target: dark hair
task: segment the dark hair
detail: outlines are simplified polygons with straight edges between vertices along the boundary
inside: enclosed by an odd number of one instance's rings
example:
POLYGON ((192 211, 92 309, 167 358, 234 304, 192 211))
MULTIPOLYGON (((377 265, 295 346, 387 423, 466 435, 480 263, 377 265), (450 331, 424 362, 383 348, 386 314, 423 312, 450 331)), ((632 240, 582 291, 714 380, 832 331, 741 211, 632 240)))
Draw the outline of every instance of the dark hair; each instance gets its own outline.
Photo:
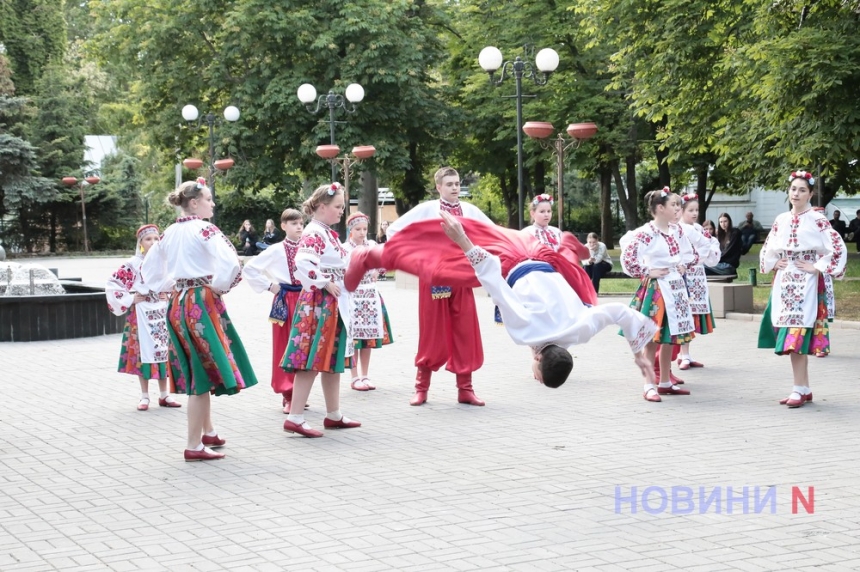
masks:
POLYGON ((719 215, 718 222, 720 218, 726 218, 728 221, 728 228, 724 231, 721 225, 716 226, 717 236, 718 240, 721 246, 725 246, 728 241, 731 237, 732 232, 733 228, 733 224, 731 216, 727 213, 724 212, 719 215))
POLYGON ((303 220, 303 216, 301 212, 295 209, 291 208, 286 208, 281 215, 281 223, 284 223, 295 220, 303 220))
POLYGON ((167 201, 170 205, 176 206, 184 209, 189 204, 190 200, 197 199, 205 187, 196 181, 185 181, 173 191, 168 194, 167 201))
POLYGON ((661 205, 665 206, 668 201, 673 195, 667 186, 660 190, 649 191, 645 196, 645 204, 652 216, 656 211, 657 206, 661 205))
POLYGON ((571 355, 566 349, 556 345, 549 345, 541 351, 540 371, 541 370, 543 384, 548 387, 557 388, 564 384, 573 368, 573 360, 571 355))

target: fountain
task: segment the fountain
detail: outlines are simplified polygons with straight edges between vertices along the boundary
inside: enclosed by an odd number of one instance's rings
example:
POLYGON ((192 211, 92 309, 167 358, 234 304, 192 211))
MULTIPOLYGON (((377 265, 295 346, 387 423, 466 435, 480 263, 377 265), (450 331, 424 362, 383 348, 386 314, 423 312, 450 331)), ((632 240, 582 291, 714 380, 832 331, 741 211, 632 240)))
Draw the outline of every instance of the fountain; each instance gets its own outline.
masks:
POLYGON ((0 264, 0 342, 19 341, 37 341, 95 336, 122 332, 126 318, 114 316, 107 307, 104 288, 67 280, 59 280, 53 272, 38 264, 21 264, 7 261, 0 264))

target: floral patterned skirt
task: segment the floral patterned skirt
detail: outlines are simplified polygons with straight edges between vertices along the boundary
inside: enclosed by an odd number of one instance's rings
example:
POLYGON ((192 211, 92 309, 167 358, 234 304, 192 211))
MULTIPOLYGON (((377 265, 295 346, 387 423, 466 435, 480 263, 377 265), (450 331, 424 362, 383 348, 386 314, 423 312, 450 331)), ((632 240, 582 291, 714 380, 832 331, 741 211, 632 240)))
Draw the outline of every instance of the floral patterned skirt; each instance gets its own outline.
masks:
POLYGON ((758 348, 773 348, 776 355, 783 355, 793 353, 802 355, 830 353, 829 326, 825 283, 823 275, 819 274, 818 279, 816 317, 812 328, 798 327, 774 327, 771 319, 772 291, 761 322, 758 343, 758 348))
POLYGON ((338 310, 338 299, 324 290, 315 289, 301 291, 294 316, 288 344, 281 365, 286 372, 305 371, 314 371, 328 373, 342 373, 353 365, 352 356, 346 356, 349 339, 346 328, 338 310))
POLYGON ((658 344, 666 344, 681 345, 690 342, 696 335, 692 332, 672 336, 666 312, 665 300, 660 290, 657 280, 646 278, 641 281, 640 286, 631 301, 630 307, 652 319, 660 328, 651 341, 658 344))
POLYGON ((171 337, 170 362, 170 379, 173 392, 191 395, 201 395, 208 392, 216 395, 233 394, 258 383, 243 345, 227 314, 222 298, 207 287, 196 287, 177 292, 172 296, 168 310, 168 329, 171 337))
POLYGON ((147 380, 167 378, 167 363, 142 363, 138 338, 137 310, 133 305, 128 311, 122 341, 121 351, 118 366, 118 372, 140 376, 147 380))
POLYGON ((375 339, 354 339, 354 347, 356 350, 363 349, 377 349, 394 342, 391 332, 391 328, 386 306, 380 293, 379 297, 382 311, 383 323, 383 337, 375 339))

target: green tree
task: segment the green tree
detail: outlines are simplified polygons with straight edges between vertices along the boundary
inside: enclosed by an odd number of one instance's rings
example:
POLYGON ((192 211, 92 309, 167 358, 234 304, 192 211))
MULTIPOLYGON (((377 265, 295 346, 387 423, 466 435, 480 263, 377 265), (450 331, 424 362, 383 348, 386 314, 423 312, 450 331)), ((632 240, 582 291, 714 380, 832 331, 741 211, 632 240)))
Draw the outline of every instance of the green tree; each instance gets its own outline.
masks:
POLYGON ((52 61, 60 60, 65 50, 66 44, 65 28, 63 20, 62 0, 7 0, 0 3, 0 42, 4 47, 14 74, 17 93, 23 96, 33 94, 44 67, 52 61))

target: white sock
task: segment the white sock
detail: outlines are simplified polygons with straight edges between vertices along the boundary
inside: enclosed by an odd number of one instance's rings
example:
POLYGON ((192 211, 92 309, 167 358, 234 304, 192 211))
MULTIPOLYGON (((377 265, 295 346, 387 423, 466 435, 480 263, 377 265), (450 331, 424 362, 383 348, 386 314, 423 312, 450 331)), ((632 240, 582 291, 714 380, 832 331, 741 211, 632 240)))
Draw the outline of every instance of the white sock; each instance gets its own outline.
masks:
POLYGON ((692 359, 690 355, 688 354, 682 354, 678 357, 683 361, 685 360, 689 361, 692 361, 692 359))
POLYGON ((160 397, 161 399, 165 399, 169 397, 169 392, 165 391, 164 392, 160 392, 160 397))
POLYGON ((193 449, 195 451, 200 451, 204 449, 204 444, 203 446, 202 441, 198 446, 193 449))
POLYGON ((213 437, 217 436, 217 432, 213 427, 213 430, 205 433, 206 436, 213 437))
POLYGON ((302 425, 305 421, 304 414, 295 414, 289 413, 287 419, 289 421, 297 425, 302 425))
POLYGON ((149 394, 147 393, 143 393, 142 392, 140 400, 145 400, 149 401, 149 394))
POLYGON ((343 417, 339 409, 331 412, 327 412, 326 417, 331 420, 333 421, 337 421, 341 420, 343 417))
POLYGON ((793 385, 793 392, 795 392, 802 396, 803 396, 808 394, 812 392, 808 386, 799 386, 795 385, 794 387, 793 385))
POLYGON ((652 384, 645 384, 644 387, 644 392, 646 392, 646 393, 650 390, 656 390, 656 386, 652 384))
POLYGON ((670 381, 661 382, 659 383, 659 387, 666 388, 672 387, 674 385, 673 384, 670 379, 670 381))

